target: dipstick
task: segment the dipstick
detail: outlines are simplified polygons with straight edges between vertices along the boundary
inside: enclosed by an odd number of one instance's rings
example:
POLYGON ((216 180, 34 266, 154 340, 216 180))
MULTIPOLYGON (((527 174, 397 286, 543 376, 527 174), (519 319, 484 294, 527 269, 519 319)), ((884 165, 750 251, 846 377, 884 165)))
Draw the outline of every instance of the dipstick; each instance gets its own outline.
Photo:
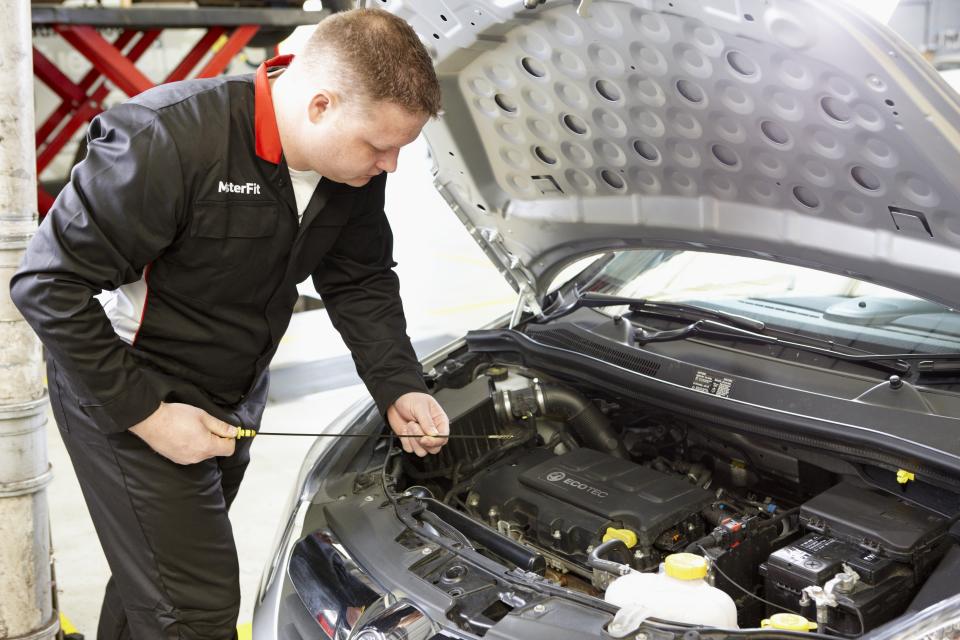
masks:
POLYGON ((346 433, 306 433, 284 432, 259 432, 255 430, 239 428, 237 432, 236 439, 252 438, 256 436, 289 436, 312 437, 359 438, 383 438, 416 438, 431 437, 451 439, 496 440, 512 440, 518 436, 511 434, 489 434, 485 435, 467 434, 451 434, 444 436, 429 436, 429 434, 407 435, 391 434, 368 434, 346 433))

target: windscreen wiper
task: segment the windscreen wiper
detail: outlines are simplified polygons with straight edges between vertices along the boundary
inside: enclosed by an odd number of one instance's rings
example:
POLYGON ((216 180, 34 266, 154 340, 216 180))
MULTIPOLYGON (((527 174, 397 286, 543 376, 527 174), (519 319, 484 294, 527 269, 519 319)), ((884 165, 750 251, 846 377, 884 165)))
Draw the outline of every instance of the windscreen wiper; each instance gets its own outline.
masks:
POLYGON ((632 313, 662 317, 670 319, 693 320, 705 318, 712 318, 749 331, 762 332, 765 328, 765 323, 759 320, 725 311, 688 303, 649 300, 644 298, 635 298, 591 292, 583 292, 576 299, 559 311, 548 316, 545 320, 554 320, 570 313, 579 308, 600 308, 612 306, 628 306, 632 313))
POLYGON ((719 338, 741 340, 799 350, 818 354, 834 359, 858 363, 903 375, 909 374, 914 367, 906 360, 921 357, 929 360, 929 356, 918 354, 897 354, 851 353, 839 351, 829 348, 783 339, 773 336, 756 332, 714 320, 704 319, 676 329, 662 330, 646 330, 638 327, 634 339, 641 345, 656 342, 664 342, 694 337, 719 338))
POLYGON ((960 373, 960 353, 874 353, 870 352, 852 353, 834 350, 832 343, 824 342, 830 346, 820 346, 775 337, 764 333, 766 325, 763 321, 721 310, 689 303, 660 301, 590 292, 583 292, 573 301, 545 319, 552 320, 564 316, 579 308, 601 308, 611 306, 627 306, 632 313, 669 319, 694 320, 692 324, 676 329, 657 331, 648 331, 638 328, 635 339, 640 343, 675 340, 693 336, 733 338, 786 347, 819 354, 836 359, 859 363, 902 375, 915 371, 921 374, 960 373))
POLYGON ((927 375, 945 373, 955 373, 960 372, 960 353, 942 353, 938 354, 911 354, 909 357, 916 360, 915 364, 918 372, 922 375, 927 375))

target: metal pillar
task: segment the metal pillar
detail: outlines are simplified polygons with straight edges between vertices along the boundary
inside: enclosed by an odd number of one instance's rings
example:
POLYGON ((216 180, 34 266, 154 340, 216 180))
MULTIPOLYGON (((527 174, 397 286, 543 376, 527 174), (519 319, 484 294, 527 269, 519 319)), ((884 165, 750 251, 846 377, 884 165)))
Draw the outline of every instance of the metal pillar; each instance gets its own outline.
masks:
POLYGON ((0 88, 0 639, 47 640, 55 637, 60 624, 52 603, 49 519, 45 488, 50 478, 45 436, 46 410, 40 344, 9 298, 9 281, 36 226, 37 206, 35 163, 30 0, 6 0, 0 3, 0 88))

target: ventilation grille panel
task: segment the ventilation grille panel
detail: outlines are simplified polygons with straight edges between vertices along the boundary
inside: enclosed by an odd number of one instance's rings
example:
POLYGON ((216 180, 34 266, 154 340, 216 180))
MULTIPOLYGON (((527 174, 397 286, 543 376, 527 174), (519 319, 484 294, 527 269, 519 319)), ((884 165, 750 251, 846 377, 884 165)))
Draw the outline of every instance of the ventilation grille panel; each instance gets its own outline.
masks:
POLYGON ((528 336, 540 343, 548 346, 561 348, 577 352, 647 376, 656 376, 660 367, 659 363, 641 357, 627 351, 628 347, 618 347, 603 343, 599 340, 594 340, 565 328, 548 328, 550 329, 528 330, 528 336))

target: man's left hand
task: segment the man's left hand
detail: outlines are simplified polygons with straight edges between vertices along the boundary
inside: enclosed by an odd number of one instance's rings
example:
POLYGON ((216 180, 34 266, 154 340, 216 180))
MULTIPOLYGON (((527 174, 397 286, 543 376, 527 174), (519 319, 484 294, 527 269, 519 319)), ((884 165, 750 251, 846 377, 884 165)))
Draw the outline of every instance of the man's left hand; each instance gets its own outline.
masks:
POLYGON ((449 435, 449 421, 445 412, 431 395, 419 392, 410 392, 399 397, 387 410, 387 419, 393 431, 399 435, 424 435, 419 438, 400 438, 403 449, 408 453, 414 453, 420 457, 438 453, 447 441, 445 436, 449 435))

